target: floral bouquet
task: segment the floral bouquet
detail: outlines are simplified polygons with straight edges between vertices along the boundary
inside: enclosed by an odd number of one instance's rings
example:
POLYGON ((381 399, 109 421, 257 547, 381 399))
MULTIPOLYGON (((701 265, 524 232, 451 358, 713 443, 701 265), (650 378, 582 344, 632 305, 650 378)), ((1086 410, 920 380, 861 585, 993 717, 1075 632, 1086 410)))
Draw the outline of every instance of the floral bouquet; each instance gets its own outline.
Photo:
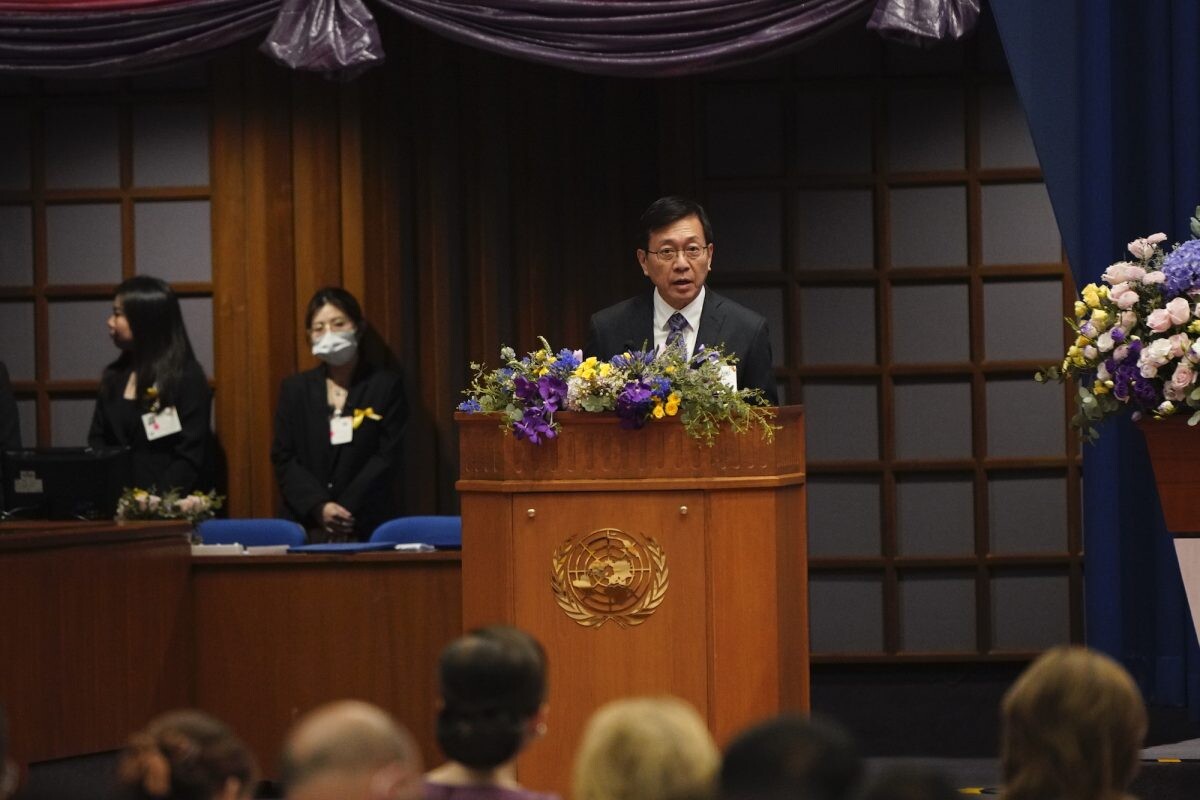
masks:
POLYGON ((118 501, 115 519, 119 522, 130 520, 186 520, 194 526, 214 516, 216 511, 223 506, 225 498, 214 491, 206 493, 196 492, 184 495, 177 489, 172 489, 161 495, 139 488, 125 489, 118 501))
POLYGON ((1146 414, 1160 418, 1195 408, 1187 424, 1194 425, 1200 420, 1200 387, 1196 387, 1200 356, 1200 245, 1200 206, 1191 220, 1192 239, 1165 252, 1160 246, 1167 236, 1161 232, 1129 242, 1128 250, 1134 259, 1111 264, 1102 276, 1104 285, 1088 284, 1074 306, 1074 318, 1065 321, 1078 334, 1061 365, 1040 370, 1034 377, 1037 381, 1078 379, 1077 412, 1071 421, 1088 441, 1096 437, 1095 423, 1129 408, 1136 420, 1146 414))
POLYGON ((774 435, 773 414, 759 389, 736 389, 724 380, 734 362, 717 349, 701 347, 690 359, 681 346, 622 353, 608 361, 582 357, 582 351, 565 349, 555 352, 543 337, 542 348, 519 358, 511 347, 502 347, 500 355, 504 366, 488 372, 482 364, 471 363, 475 375, 458 410, 468 412, 499 412, 505 415, 503 426, 519 438, 538 444, 557 435, 559 428, 553 417, 558 411, 616 412, 624 429, 639 429, 651 421, 679 416, 688 434, 711 446, 723 422, 741 433, 754 426, 769 440, 774 435))

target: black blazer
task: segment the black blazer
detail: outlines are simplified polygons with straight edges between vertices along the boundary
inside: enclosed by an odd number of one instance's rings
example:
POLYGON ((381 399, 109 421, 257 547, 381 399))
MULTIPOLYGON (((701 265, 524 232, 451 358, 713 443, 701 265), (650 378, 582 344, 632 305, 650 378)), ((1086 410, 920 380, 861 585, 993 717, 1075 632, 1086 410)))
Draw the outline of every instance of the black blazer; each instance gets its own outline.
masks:
MULTIPOLYGON (((769 403, 778 405, 777 389, 772 370, 772 355, 766 320, 763 316, 706 288, 704 304, 695 345, 722 346, 724 353, 737 356, 737 376, 739 388, 757 388, 762 390, 769 403)), ((645 344, 652 347, 654 342, 653 319, 653 296, 651 292, 644 292, 639 295, 595 313, 591 318, 585 355, 608 359, 627 350, 638 350, 645 344)))
POLYGON ((321 366, 286 378, 281 385, 271 456, 284 505, 283 514, 312 528, 318 521, 319 509, 328 501, 338 502, 355 516, 355 536, 365 540, 380 523, 396 516, 398 506, 392 484, 400 460, 402 435, 408 412, 402 377, 393 370, 370 367, 360 361, 343 408, 347 417, 356 409, 372 408, 381 420, 363 419, 349 443, 334 446, 329 441, 330 410, 327 399, 325 366, 321 366))
POLYGON ((13 450, 21 448, 21 442, 18 410, 6 365, 0 360, 0 448, 13 450))
POLYGON ((212 396, 207 379, 199 363, 193 360, 186 365, 180 379, 175 406, 183 429, 178 433, 148 442, 140 416, 148 410, 140 401, 124 399, 123 392, 130 370, 114 376, 115 391, 108 391, 103 385, 97 399, 88 437, 89 447, 128 446, 132 448, 132 476, 135 487, 165 491, 176 488, 184 492, 211 490, 213 482, 211 471, 212 437, 210 426, 212 396))

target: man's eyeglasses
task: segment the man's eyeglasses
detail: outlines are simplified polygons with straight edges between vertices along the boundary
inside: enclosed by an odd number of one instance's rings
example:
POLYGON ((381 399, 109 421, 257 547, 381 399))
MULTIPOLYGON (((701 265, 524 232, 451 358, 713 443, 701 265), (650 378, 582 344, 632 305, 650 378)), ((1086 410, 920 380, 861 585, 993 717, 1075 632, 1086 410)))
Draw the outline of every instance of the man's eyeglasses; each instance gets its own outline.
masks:
POLYGON ((654 255, 664 262, 672 264, 677 258, 681 251, 690 262, 698 259, 707 252, 709 245, 690 244, 680 250, 672 247, 666 247, 656 251, 646 251, 654 255))
POLYGON ((309 329, 310 333, 315 334, 323 334, 327 328, 331 331, 338 332, 342 332, 352 328, 353 324, 350 320, 344 317, 337 317, 327 323, 322 322, 312 325, 309 329))

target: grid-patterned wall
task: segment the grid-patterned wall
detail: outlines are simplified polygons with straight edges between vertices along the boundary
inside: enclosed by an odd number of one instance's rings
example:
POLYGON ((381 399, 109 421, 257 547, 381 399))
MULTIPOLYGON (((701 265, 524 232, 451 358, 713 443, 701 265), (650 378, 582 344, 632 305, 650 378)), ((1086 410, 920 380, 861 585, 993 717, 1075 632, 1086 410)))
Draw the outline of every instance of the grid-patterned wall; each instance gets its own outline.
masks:
POLYGON ((986 25, 968 44, 923 51, 888 45, 860 30, 850 30, 793 59, 703 81, 699 139, 701 182, 715 228, 714 287, 769 316, 780 383, 789 402, 804 402, 808 416, 811 641, 817 661, 1022 658, 1050 644, 1081 638, 1081 580, 1077 443, 1067 432, 1064 390, 1033 383, 1033 369, 1062 357, 1063 309, 1073 290, 1041 172, 995 33, 986 25))
POLYGON ((0 352, 15 383, 24 445, 78 446, 85 444, 100 372, 118 354, 105 333, 114 287, 133 274, 149 274, 168 280, 180 294, 184 317, 200 364, 212 376, 212 289, 209 146, 210 102, 204 69, 105 83, 8 80, 0 84, 0 223, 0 352))

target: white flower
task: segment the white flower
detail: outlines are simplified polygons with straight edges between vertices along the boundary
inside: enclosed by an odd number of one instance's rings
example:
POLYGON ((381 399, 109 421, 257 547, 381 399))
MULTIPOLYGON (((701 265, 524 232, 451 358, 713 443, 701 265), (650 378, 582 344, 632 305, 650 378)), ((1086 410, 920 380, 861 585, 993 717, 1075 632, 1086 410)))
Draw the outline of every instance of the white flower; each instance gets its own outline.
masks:
POLYGON ((1108 352, 1112 350, 1114 344, 1111 331, 1106 331, 1099 336, 1096 340, 1096 346, 1100 352, 1108 352))

